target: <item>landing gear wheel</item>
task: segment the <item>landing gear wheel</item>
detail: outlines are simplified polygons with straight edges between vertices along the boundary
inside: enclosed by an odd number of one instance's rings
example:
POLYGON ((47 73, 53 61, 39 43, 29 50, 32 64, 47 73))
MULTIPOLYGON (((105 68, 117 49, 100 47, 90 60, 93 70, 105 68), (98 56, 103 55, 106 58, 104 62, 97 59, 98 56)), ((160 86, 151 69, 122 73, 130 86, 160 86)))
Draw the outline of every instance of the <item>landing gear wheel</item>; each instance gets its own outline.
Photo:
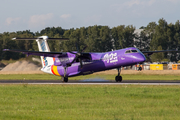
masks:
POLYGON ((116 82, 121 82, 122 80, 122 76, 116 76, 115 78, 116 82))
POLYGON ((68 82, 68 77, 64 77, 64 82, 68 82))
POLYGON ((122 80, 122 76, 120 76, 121 68, 122 67, 118 68, 117 67, 118 73, 118 74, 115 78, 116 83, 117 82, 121 82, 122 80))
POLYGON ((64 82, 68 82, 68 77, 63 77, 60 79, 64 82))

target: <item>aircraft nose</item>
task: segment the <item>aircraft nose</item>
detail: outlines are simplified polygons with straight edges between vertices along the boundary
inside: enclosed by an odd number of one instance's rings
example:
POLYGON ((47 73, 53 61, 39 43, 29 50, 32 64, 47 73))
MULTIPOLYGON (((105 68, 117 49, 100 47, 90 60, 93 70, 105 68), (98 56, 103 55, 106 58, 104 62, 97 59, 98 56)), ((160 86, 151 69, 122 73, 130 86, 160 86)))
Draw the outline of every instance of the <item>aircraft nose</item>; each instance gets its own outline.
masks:
POLYGON ((140 54, 137 55, 133 58, 135 58, 135 62, 140 63, 146 61, 146 57, 144 55, 140 54))
POLYGON ((146 57, 143 55, 141 55, 140 60, 139 58, 140 62, 142 62, 146 61, 146 57))

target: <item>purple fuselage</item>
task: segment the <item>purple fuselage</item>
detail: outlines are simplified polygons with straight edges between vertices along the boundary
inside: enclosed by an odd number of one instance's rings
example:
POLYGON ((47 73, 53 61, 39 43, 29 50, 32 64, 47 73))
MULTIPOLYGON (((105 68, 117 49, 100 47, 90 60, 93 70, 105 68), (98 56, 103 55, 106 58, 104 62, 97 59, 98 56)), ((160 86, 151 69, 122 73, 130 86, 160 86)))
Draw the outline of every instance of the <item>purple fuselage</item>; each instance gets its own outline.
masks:
MULTIPOLYGON (((137 48, 131 47, 132 48, 127 48, 114 51, 107 52, 101 53, 89 53, 89 59, 84 59, 82 69, 80 66, 80 62, 78 62, 78 61, 74 63, 69 67, 67 67, 67 69, 66 76, 69 77, 73 76, 90 74, 96 72, 112 69, 121 67, 134 65, 145 61, 146 59, 143 53, 139 50, 137 48)), ((66 56, 62 58, 55 58, 54 65, 57 66, 57 70, 60 75, 63 76, 64 76, 64 66, 68 63, 72 62, 75 57, 75 55, 71 53, 67 52, 67 56, 66 56)))

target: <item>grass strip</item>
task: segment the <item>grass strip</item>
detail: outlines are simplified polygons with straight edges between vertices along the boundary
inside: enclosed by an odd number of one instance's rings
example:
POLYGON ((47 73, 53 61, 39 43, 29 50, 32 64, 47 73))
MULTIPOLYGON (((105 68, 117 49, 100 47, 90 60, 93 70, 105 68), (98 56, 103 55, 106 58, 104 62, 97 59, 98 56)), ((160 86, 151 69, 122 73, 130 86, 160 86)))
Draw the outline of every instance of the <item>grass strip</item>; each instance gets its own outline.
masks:
POLYGON ((0 85, 0 91, 1 95, 0 100, 0 119, 4 120, 13 119, 34 119, 38 120, 43 119, 71 119, 75 120, 84 119, 88 120, 93 119, 111 119, 118 120, 116 119, 135 120, 144 119, 148 120, 157 119, 163 119, 174 120, 180 119, 179 110, 180 112, 180 91, 179 93, 180 87, 178 86, 150 86, 128 85, 77 85, 33 85, 24 84, 20 85, 0 85))

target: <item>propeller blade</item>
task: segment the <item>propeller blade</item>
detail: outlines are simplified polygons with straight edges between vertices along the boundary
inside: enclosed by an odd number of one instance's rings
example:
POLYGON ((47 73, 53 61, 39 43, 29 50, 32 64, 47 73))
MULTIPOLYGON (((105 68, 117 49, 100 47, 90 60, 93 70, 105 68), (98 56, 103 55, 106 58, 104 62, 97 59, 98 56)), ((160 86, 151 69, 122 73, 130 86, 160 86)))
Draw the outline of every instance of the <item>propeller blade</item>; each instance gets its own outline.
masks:
POLYGON ((76 44, 76 48, 78 52, 80 52, 79 49, 77 42, 76 44))
POLYGON ((87 47, 87 45, 83 48, 82 53, 87 47))
POLYGON ((69 51, 70 52, 68 53, 77 54, 71 51, 69 51))
POLYGON ((77 62, 77 58, 79 60, 81 68, 83 67, 82 59, 83 55, 83 51, 87 48, 87 45, 84 47, 82 51, 79 51, 79 47, 78 47, 76 42, 77 51, 78 49, 77 53, 75 53, 71 51, 68 52, 72 54, 73 54, 77 55, 76 56, 71 63, 66 64, 69 66, 71 66, 76 60, 77 62))
POLYGON ((79 60, 81 68, 82 70, 83 65, 82 61, 79 57, 79 60))
POLYGON ((78 57, 77 54, 76 56, 73 60, 69 65, 70 67, 72 64, 73 63, 76 61, 77 61, 78 57))

